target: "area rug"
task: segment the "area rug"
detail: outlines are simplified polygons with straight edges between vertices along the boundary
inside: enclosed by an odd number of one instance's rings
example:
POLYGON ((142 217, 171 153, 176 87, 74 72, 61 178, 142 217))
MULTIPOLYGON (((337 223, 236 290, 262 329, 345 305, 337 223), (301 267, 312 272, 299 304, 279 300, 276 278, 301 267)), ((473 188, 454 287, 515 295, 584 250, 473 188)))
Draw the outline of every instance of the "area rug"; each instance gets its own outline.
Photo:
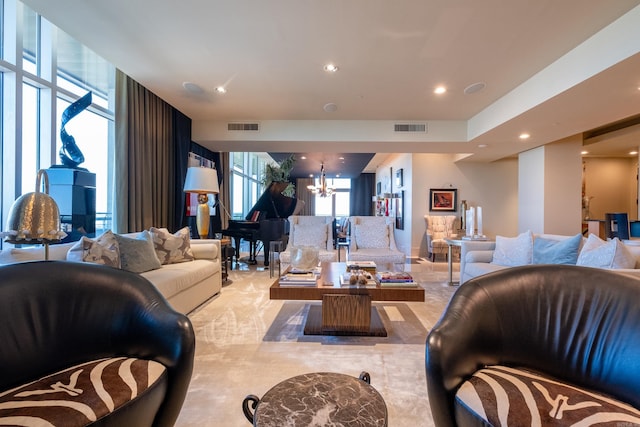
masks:
POLYGON ((193 375, 184 405, 175 426, 241 426, 249 424, 242 412, 241 405, 245 396, 252 394, 260 397, 276 384, 290 377, 312 372, 335 372, 357 376, 364 370, 370 373, 372 386, 377 389, 386 401, 390 426, 433 426, 427 397, 424 364, 425 343, 428 332, 439 318, 456 287, 448 286, 447 263, 408 264, 406 268, 425 289, 425 302, 375 302, 389 333, 388 337, 352 337, 306 336, 302 334, 305 313, 312 301, 273 301, 269 299, 269 287, 274 279, 269 279, 269 271, 258 271, 254 265, 244 270, 230 270, 231 283, 225 285, 219 295, 189 315, 196 332, 196 355, 193 375))

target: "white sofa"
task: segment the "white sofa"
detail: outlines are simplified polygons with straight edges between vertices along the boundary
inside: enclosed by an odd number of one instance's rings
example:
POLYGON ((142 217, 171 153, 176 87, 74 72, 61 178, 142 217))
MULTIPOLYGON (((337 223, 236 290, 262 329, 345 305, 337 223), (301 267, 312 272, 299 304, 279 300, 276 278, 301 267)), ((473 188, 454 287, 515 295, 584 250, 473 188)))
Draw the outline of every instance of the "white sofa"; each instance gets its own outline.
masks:
MULTIPOLYGON (((496 241, 470 241, 463 241, 461 246, 460 267, 460 282, 461 284, 475 277, 485 274, 504 269, 510 267, 493 263, 496 246, 496 241)), ((616 271, 640 276, 640 241, 631 241, 623 241, 625 249, 635 258, 635 266, 631 268, 615 268, 616 271)), ((575 236, 571 236, 548 234, 533 234, 533 239, 542 238, 551 241, 559 242, 575 236)), ((588 239, 583 238, 580 247, 580 252, 588 239)))
MULTIPOLYGON (((220 241, 213 239, 206 240, 190 240, 190 246, 195 260, 162 265, 156 269, 139 274, 154 284, 175 310, 185 314, 190 312, 221 291, 222 285, 221 255, 220 241)), ((39 260, 44 260, 44 250, 42 246, 21 249, 11 248, 0 251, 0 264, 6 264, 39 260)), ((66 260, 68 251, 74 246, 76 242, 49 245, 49 260, 66 260)), ((136 238, 140 233, 127 233, 122 235, 128 237, 136 238)))

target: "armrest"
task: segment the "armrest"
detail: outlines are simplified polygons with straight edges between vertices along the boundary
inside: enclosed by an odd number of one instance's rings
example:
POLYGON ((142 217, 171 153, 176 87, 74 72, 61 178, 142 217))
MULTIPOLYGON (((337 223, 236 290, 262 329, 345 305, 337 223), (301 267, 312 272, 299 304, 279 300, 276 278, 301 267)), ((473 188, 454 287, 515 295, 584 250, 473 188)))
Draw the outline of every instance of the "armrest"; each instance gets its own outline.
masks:
POLYGON ((466 252, 465 263, 471 263, 480 262, 489 263, 492 261, 494 252, 493 250, 475 250, 466 252))
POLYGON ((190 241, 190 245, 195 258, 198 259, 205 259, 218 260, 220 257, 221 249, 220 240, 216 239, 195 239, 190 241))
MULTIPOLYGON (((495 248, 495 241, 472 241, 463 241, 461 245, 460 262, 460 269, 461 281, 463 280, 468 254, 475 251, 491 251, 491 258, 488 262, 492 260, 493 255, 493 251, 495 248)), ((489 255, 485 253, 481 259, 484 259, 489 255)))

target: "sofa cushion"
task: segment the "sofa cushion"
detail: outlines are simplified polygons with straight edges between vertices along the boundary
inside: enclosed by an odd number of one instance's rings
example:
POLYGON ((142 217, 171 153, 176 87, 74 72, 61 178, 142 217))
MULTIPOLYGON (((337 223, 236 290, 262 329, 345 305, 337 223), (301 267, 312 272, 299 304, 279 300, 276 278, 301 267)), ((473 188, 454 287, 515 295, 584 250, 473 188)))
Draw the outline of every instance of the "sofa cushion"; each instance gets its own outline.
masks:
POLYGON ((105 265, 120 269, 121 265, 118 243, 114 235, 111 230, 107 230, 100 236, 94 240, 84 236, 74 245, 70 248, 67 254, 66 260, 78 262, 87 262, 105 265))
POLYGON ((535 237, 533 244, 533 264, 566 264, 575 265, 577 261, 582 238, 581 233, 563 240, 556 240, 539 237, 535 237))
POLYGON ((193 260, 194 258, 190 245, 190 232, 188 227, 185 227, 172 234, 165 228, 157 228, 151 227, 149 231, 151 233, 158 258, 163 265, 168 264, 184 262, 193 260))
POLYGON ((560 381, 560 380, 522 369, 518 369, 502 366, 491 366, 475 372, 472 377, 461 385, 456 394, 455 401, 456 420, 461 419, 479 421, 484 425, 520 426, 539 425, 636 425, 640 424, 640 412, 631 406, 610 397, 560 381))
POLYGON ((160 291, 165 298, 169 299, 180 292, 191 287, 205 279, 214 280, 213 276, 219 271, 221 265, 207 260, 194 260, 194 261, 182 263, 166 264, 161 268, 140 274, 153 283, 156 288, 160 291))
POLYGON ((358 249, 381 249, 390 247, 389 232, 389 228, 385 226, 382 230, 378 229, 372 230, 372 228, 364 224, 357 224, 355 227, 355 238, 358 249))
POLYGON ((160 268, 161 264, 156 254, 150 232, 145 230, 139 234, 137 238, 133 238, 116 234, 115 237, 118 243, 121 265, 122 269, 136 273, 140 273, 160 268))
POLYGON ((496 242, 493 256, 492 263, 503 266, 511 267, 518 266, 527 265, 532 263, 533 245, 533 235, 531 231, 527 231, 515 237, 511 238, 500 236, 496 236, 496 242))
POLYGON ((604 241, 594 234, 590 234, 578 256, 577 265, 584 266, 602 268, 625 269, 631 269, 635 267, 636 260, 635 257, 623 243, 617 238, 608 241, 604 241))
POLYGON ((155 361, 132 358, 119 357, 98 360, 85 363, 60 371, 19 387, 0 393, 0 425, 46 426, 85 426, 129 404, 133 400, 141 398, 152 390, 163 394, 167 384, 166 367, 155 361))

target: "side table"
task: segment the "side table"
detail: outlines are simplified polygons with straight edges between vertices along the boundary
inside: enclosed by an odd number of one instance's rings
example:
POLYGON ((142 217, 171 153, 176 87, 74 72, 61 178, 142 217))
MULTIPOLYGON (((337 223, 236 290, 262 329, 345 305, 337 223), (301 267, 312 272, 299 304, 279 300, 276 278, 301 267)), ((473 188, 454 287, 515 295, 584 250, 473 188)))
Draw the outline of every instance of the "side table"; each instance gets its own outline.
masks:
POLYGON ((299 375, 283 381, 272 388, 260 399, 253 395, 246 396, 242 405, 244 414, 254 426, 267 427, 298 426, 314 425, 343 425, 367 427, 386 427, 388 417, 386 403, 377 390, 370 385, 370 375, 366 372, 362 372, 359 378, 343 374, 322 372, 299 375), (256 410, 253 414, 250 409, 256 410))
POLYGON ((222 266, 222 279, 224 282, 228 281, 229 259, 229 254, 234 252, 231 246, 231 239, 224 237, 220 239, 221 256, 222 266))
POLYGON ((269 266, 270 278, 274 277, 275 269, 275 265, 277 262, 278 272, 278 278, 281 274, 281 266, 279 254, 283 251, 284 243, 282 240, 274 240, 269 242, 269 266))

